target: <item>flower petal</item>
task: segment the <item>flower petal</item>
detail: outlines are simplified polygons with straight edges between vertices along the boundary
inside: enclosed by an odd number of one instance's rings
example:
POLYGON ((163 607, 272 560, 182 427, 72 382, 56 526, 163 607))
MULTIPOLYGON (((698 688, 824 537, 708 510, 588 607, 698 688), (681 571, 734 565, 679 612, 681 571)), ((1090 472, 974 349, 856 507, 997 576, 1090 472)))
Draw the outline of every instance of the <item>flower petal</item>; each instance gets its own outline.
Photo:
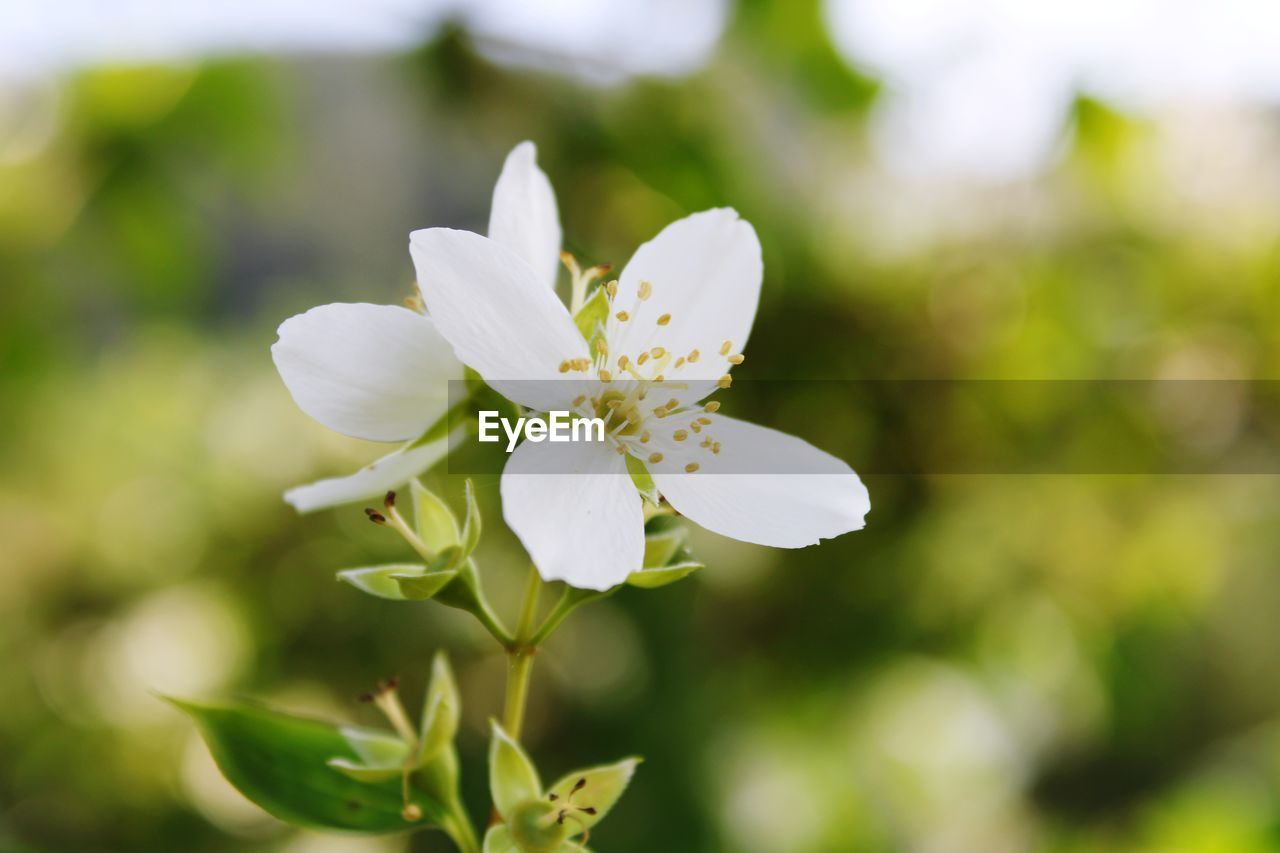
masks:
POLYGON ((480 374, 497 391, 512 400, 539 410, 566 408, 565 392, 570 384, 562 381, 582 374, 561 375, 559 368, 563 361, 588 357, 587 344, 553 291, 537 280, 529 266, 509 248, 472 232, 435 228, 411 233, 411 250, 424 302, 440 333, 451 343, 458 358, 480 374))
POLYGON ((448 438, 442 439, 415 447, 408 444, 348 476, 327 479, 296 487, 285 492, 284 499, 299 512, 307 513, 344 504, 383 496, 387 491, 398 489, 414 477, 435 465, 448 451, 448 438))
POLYGON ((379 441, 396 441, 417 437, 447 410, 448 380, 462 377, 462 368, 428 317, 397 306, 364 304, 328 304, 313 309, 282 322, 271 352, 278 371, 300 409, 330 429, 358 438, 379 441))
POLYGON ((525 141, 514 147, 507 157, 494 189, 488 229, 489 238, 511 249, 528 263, 540 280, 553 289, 560 262, 559 257, 562 236, 555 196, 550 181, 536 164, 536 148, 532 142, 525 141))
POLYGON ((685 364, 678 374, 667 370, 668 377, 715 379, 728 370, 727 355, 742 352, 757 310, 763 273, 760 243, 753 228, 732 209, 722 208, 699 212, 666 226, 657 236, 639 248, 623 270, 606 331, 612 356, 627 355, 634 361, 643 352, 660 346, 677 357, 687 356, 694 349, 700 352, 695 364, 685 364), (640 300, 641 282, 648 282, 649 298, 640 300), (732 348, 726 355, 718 351, 727 340, 732 348), (629 319, 620 322, 618 312, 625 312, 629 319))
POLYGON ((816 448, 798 437, 717 414, 702 433, 721 443, 718 455, 685 440, 677 451, 674 443, 657 444, 665 455, 662 463, 648 466, 660 491, 675 509, 708 530, 749 543, 795 549, 862 528, 870 508, 868 492, 854 471, 844 462, 816 448), (695 473, 685 473, 684 466, 693 460, 699 467, 695 473))
POLYGON ((644 520, 641 500, 625 469, 624 458, 606 444, 593 442, 537 443, 526 441, 511 454, 500 481, 504 518, 525 547, 545 581, 561 580, 582 589, 605 590, 624 582, 629 574, 642 567, 644 550, 644 520))

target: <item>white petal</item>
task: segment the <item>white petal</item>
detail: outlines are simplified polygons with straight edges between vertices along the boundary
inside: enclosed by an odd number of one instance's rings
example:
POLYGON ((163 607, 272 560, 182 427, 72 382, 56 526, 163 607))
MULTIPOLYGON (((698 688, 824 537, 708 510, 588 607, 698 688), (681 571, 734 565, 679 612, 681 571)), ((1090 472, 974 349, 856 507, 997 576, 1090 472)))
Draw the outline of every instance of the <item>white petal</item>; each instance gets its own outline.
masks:
POLYGON ((655 238, 641 246, 622 271, 606 332, 612 356, 627 354, 633 361, 644 351, 660 346, 678 358, 698 349, 699 362, 666 372, 668 377, 716 378, 727 371, 727 357, 718 351, 729 340, 732 354, 742 352, 757 310, 763 273, 760 244, 753 228, 732 209, 714 209, 690 215, 667 226, 655 238), (645 301, 638 300, 640 283, 648 281, 652 295, 645 301), (630 318, 624 322, 617 320, 618 311, 626 311, 630 318), (662 326, 657 322, 669 313, 670 319, 662 326))
POLYGON ((677 446, 665 436, 654 436, 654 446, 661 448, 665 458, 660 464, 649 466, 659 490, 675 509, 708 530, 746 542, 777 547, 798 548, 862 528, 870 508, 868 492, 854 471, 844 462, 791 435, 717 414, 700 435, 691 435, 677 446), (719 455, 696 446, 696 441, 708 436, 721 443, 719 455), (683 466, 693 460, 700 466, 696 473, 685 473, 683 466))
POLYGON ((511 249, 528 263, 539 279, 553 288, 560 263, 559 258, 562 236, 555 196, 550 181, 536 164, 536 149, 533 143, 526 141, 516 145, 508 155, 494 190, 488 229, 489 238, 511 249))
POLYGON ((623 457, 603 443, 536 443, 525 441, 510 456, 500 481, 504 519, 521 541, 545 581, 562 580, 578 588, 604 590, 623 582, 631 572, 641 569, 644 549, 643 513, 641 500, 626 471, 623 457))
POLYGON ((305 513, 372 498, 381 498, 387 491, 399 489, 411 479, 434 466, 448 451, 448 439, 442 439, 412 448, 407 444, 398 450, 379 459, 349 476, 326 479, 290 489, 283 496, 298 512, 305 513))
POLYGON ((589 356, 586 343, 554 292, 537 280, 528 265, 507 247, 471 232, 437 228, 416 231, 411 234, 411 250, 424 302, 440 333, 451 343, 458 358, 481 374, 498 392, 515 401, 539 410, 566 408, 567 378, 580 378, 582 374, 560 374, 559 367, 563 361, 589 356))
POLYGON ((293 399, 304 412, 331 429, 358 438, 379 441, 397 441, 417 437, 448 409, 448 380, 462 378, 462 368, 427 316, 397 306, 362 304, 328 304, 287 319, 278 329, 279 338, 272 347, 273 360, 293 399))

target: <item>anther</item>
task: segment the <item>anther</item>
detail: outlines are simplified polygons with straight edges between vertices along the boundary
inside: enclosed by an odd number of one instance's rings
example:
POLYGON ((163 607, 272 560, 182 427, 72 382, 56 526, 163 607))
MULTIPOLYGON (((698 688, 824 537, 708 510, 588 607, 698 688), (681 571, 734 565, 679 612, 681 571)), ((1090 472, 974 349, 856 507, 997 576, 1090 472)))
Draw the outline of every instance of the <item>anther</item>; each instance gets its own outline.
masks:
POLYGON ((725 389, 731 387, 732 381, 732 377, 728 374, 724 374, 717 382, 718 387, 725 389))
POLYGON ((685 467, 685 471, 688 473, 693 473, 697 471, 700 467, 697 462, 689 462, 685 467))
POLYGON ((714 442, 711 449, 712 449, 713 454, 719 454, 721 446, 720 442, 714 442))
POLYGON ((670 398, 664 405, 665 409, 672 410, 678 408, 679 404, 678 400, 674 398, 670 398))
POLYGON ((587 781, 585 777, 578 780, 575 784, 570 793, 571 795, 581 789, 586 785, 587 781))
POLYGON ((600 380, 607 383, 611 381, 612 377, 610 371, 605 369, 601 369, 598 374, 600 380))
POLYGON ((382 525, 386 524, 387 520, 383 514, 372 508, 365 508, 365 512, 370 521, 376 524, 382 525))
POLYGON ((597 815, 597 809, 594 807, 580 807, 580 811, 586 814, 593 816, 597 815))
POLYGON ((617 362, 618 368, 622 370, 626 370, 630 362, 628 355, 623 354, 618 357, 617 362))
POLYGON ((384 499, 384 507, 389 510, 393 510, 395 506, 396 494, 394 490, 386 492, 384 499))
POLYGON ((727 356, 731 349, 731 341, 725 340, 722 344, 719 351, 722 356, 727 356))
POLYGON ((666 349, 660 346, 658 346, 651 349, 650 352, 653 358, 658 359, 662 358, 666 353, 666 349))
POLYGON ((696 363, 700 356, 699 350, 695 349, 689 353, 687 359, 689 363, 696 363))
POLYGON ((651 296, 652 290, 652 283, 646 280, 647 281, 641 281, 638 288, 638 298, 642 301, 646 300, 651 296))
POLYGON ((567 360, 565 360, 560 363, 559 368, 559 373, 564 373, 568 372, 571 366, 570 362, 567 360))
POLYGON ((708 413, 714 413, 719 410, 721 405, 720 401, 712 401, 707 403, 704 407, 704 411, 708 413))
POLYGON ((648 462, 652 464, 656 464, 661 462, 664 456, 660 453, 655 452, 651 454, 648 458, 648 462))
POLYGON ((574 399, 572 405, 576 408, 582 405, 586 400, 586 395, 580 395, 574 399))
POLYGON ((623 401, 618 399, 612 399, 607 401, 605 405, 610 409, 616 409, 623 405, 623 401))
POLYGON ((710 425, 713 421, 709 418, 704 416, 697 418, 697 422, 706 425, 710 425))
POLYGON ((640 443, 644 444, 649 442, 651 438, 651 434, 647 431, 643 431, 640 436, 640 443))
POLYGON ((686 360, 684 356, 677 358, 674 364, 674 368, 679 369, 685 362, 686 360))
POLYGON ((745 360, 745 356, 742 354, 735 354, 728 357, 728 361, 732 364, 737 365, 743 363, 745 360))
POLYGON ((666 408, 662 406, 659 406, 653 409, 654 415, 659 418, 664 418, 667 414, 666 408))
POLYGON ((665 313, 658 318, 656 322, 660 326, 664 326, 668 325, 671 319, 671 313, 665 313))
POLYGON ((648 360, 650 356, 648 352, 644 352, 639 355, 637 359, 637 365, 642 365, 648 360))
POLYGON ((620 322, 624 322, 628 321, 630 316, 628 312, 624 311, 619 311, 615 316, 620 322))
POLYGON ((618 286, 617 280, 612 280, 605 285, 607 293, 610 299, 616 297, 618 286))
POLYGON ((691 430, 695 433, 701 433, 702 427, 695 421, 689 424, 691 430))
POLYGON ((409 822, 416 822, 421 820, 423 816, 422 808, 413 803, 408 803, 402 811, 402 818, 409 822))
POLYGON ((665 381, 665 374, 660 373, 653 377, 653 382, 658 383, 665 381))
POLYGON ((677 430, 673 435, 674 440, 679 442, 686 440, 688 436, 688 432, 684 430, 677 430))

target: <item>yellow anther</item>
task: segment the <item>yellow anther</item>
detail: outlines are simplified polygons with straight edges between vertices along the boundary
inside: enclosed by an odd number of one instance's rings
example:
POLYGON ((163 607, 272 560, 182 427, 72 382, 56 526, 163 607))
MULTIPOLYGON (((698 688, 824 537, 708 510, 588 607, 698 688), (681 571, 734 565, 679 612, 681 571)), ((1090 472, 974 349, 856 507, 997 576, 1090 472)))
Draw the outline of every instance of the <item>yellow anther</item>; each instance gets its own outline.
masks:
POLYGON ((572 405, 576 408, 582 405, 586 400, 586 395, 580 395, 574 399, 572 405))
POLYGON ((565 360, 560 363, 559 368, 559 373, 565 373, 569 371, 571 365, 568 360, 565 360))
POLYGON ((651 295, 652 291, 652 283, 646 280, 647 281, 641 281, 638 288, 638 298, 643 301, 648 299, 651 295))
POLYGON ((605 285, 606 291, 610 299, 616 297, 618 286, 617 280, 612 280, 605 285))
POLYGON ((719 454, 721 448, 721 444, 719 442, 715 442, 712 446, 712 450, 713 454, 719 454))
POLYGON ((678 357, 673 366, 677 369, 681 367, 685 363, 686 359, 683 357, 678 357))
POLYGON ((722 356, 727 356, 731 349, 731 341, 725 340, 722 344, 719 351, 722 356))
POLYGON ((694 433, 700 433, 702 428, 699 424, 695 422, 691 422, 689 426, 694 433))
POLYGON ((633 424, 638 424, 642 421, 642 417, 636 409, 633 407, 626 410, 625 415, 626 420, 633 424))
POLYGON ((707 403, 704 407, 704 411, 708 413, 714 413, 719 410, 721 403, 718 401, 712 401, 707 403))
POLYGON ((732 381, 732 377, 728 374, 724 374, 717 382, 718 387, 725 389, 731 387, 732 381))
POLYGON ((678 408, 680 402, 675 398, 671 398, 664 404, 666 409, 672 410, 678 408))
POLYGON ((638 358, 636 363, 639 365, 643 365, 649 358, 649 353, 645 352, 640 354, 638 358))
POLYGON ((618 357, 617 362, 619 369, 626 370, 630 362, 627 355, 623 354, 618 357))
POLYGON ((709 417, 699 417, 696 422, 706 425, 711 425, 712 421, 709 417))
POLYGON ((746 357, 742 354, 736 354, 729 356, 728 361, 732 364, 737 365, 743 363, 746 357))
POLYGON ((614 316, 621 322, 626 322, 630 317, 629 313, 625 311, 620 311, 614 316))
POLYGON ((652 381, 655 382, 663 382, 665 379, 665 375, 660 373, 655 376, 652 381))
POLYGON ((653 358, 658 359, 662 358, 666 353, 666 349, 660 346, 658 346, 651 349, 650 353, 653 358))
POLYGON ((700 356, 699 350, 695 349, 689 353, 687 359, 689 363, 696 363, 700 356))
POLYGON ((652 464, 656 464, 662 461, 664 455, 656 452, 651 454, 648 458, 648 462, 652 464))
POLYGON ((658 318, 656 322, 660 326, 664 326, 668 325, 671 319, 671 313, 665 313, 658 318))
POLYGON ((605 369, 600 369, 598 375, 600 380, 607 383, 612 381, 612 377, 611 372, 605 369))
POLYGON ((609 399, 605 404, 607 408, 612 409, 617 409, 623 405, 623 400, 617 399, 609 399))
POLYGON ((642 444, 650 442, 651 434, 647 431, 643 431, 640 436, 640 441, 642 444))
POLYGON ((677 430, 673 435, 674 441, 683 441, 687 439, 688 435, 687 431, 683 430, 677 430))
POLYGON ((713 444, 712 439, 708 436, 701 442, 699 446, 705 448, 711 448, 713 444))
POLYGON ((685 471, 688 473, 693 473, 697 471, 700 467, 698 463, 694 462, 689 462, 685 467, 685 471))
POLYGON ((654 415, 659 418, 664 418, 667 414, 667 410, 663 406, 659 406, 653 409, 654 415))

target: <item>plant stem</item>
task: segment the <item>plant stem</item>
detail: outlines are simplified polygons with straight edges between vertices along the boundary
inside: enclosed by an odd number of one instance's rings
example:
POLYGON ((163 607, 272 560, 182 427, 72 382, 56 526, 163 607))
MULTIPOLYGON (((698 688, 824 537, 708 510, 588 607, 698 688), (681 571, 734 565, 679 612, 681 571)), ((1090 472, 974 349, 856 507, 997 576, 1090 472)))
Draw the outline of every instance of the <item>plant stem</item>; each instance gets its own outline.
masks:
POLYGON ((459 804, 455 802, 442 823, 442 828, 455 843, 462 853, 481 853, 481 846, 470 820, 459 804))
POLYGON ((511 737, 518 740, 524 716, 533 660, 536 648, 531 642, 539 595, 542 583, 536 568, 530 565, 528 581, 514 641, 507 649, 509 655, 503 727, 511 737))

